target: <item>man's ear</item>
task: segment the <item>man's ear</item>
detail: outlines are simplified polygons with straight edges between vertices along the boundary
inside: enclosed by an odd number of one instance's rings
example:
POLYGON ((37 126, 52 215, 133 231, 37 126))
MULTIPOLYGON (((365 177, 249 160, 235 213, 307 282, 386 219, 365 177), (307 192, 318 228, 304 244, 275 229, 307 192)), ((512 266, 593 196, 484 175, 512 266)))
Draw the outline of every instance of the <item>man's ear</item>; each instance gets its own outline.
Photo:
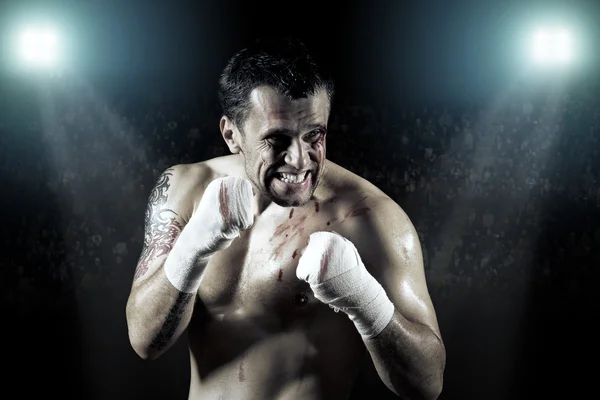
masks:
POLYGON ((241 135, 236 125, 226 116, 222 116, 220 123, 220 130, 224 140, 232 154, 239 154, 241 150, 241 135))

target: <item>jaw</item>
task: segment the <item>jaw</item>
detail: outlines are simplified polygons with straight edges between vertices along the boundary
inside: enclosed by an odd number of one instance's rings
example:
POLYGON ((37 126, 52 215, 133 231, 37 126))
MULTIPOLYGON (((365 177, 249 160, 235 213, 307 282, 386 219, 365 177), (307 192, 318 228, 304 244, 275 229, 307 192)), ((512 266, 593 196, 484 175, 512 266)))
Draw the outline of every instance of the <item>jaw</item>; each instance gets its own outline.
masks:
POLYGON ((291 183, 285 182, 276 178, 272 177, 265 182, 267 195, 275 204, 284 207, 299 207, 309 202, 315 190, 316 182, 311 170, 303 183, 291 183))

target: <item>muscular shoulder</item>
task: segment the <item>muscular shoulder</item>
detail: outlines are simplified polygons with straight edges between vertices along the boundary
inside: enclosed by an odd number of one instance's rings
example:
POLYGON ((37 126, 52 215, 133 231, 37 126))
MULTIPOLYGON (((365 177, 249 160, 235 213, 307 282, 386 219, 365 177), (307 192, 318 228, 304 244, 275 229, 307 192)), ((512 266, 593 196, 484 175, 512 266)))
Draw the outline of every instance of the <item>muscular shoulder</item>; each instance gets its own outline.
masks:
POLYGON ((395 204, 392 199, 376 186, 367 180, 352 172, 332 162, 328 161, 327 167, 328 170, 325 178, 324 186, 328 196, 333 197, 335 203, 337 203, 341 208, 359 202, 373 206, 378 204, 391 202, 395 204))
POLYGON ((412 230, 413 226, 403 209, 391 198, 376 186, 367 180, 338 165, 331 163, 329 176, 326 185, 338 208, 339 217, 344 223, 339 226, 339 233, 347 237, 354 237, 367 230, 373 233, 373 228, 383 231, 402 229, 412 230), (394 224, 385 223, 393 220, 394 224))
POLYGON ((186 222, 188 221, 199 202, 206 188, 211 181, 222 175, 211 166, 210 160, 201 162, 186 164, 178 164, 165 169, 158 179, 151 195, 159 196, 162 194, 168 195, 163 197, 171 206, 175 206, 180 212, 181 218, 186 222))
POLYGON ((236 156, 222 156, 196 163, 182 164, 178 164, 170 167, 165 170, 159 179, 159 185, 168 186, 169 192, 169 197, 174 201, 178 202, 180 210, 186 210, 182 216, 186 222, 187 221, 199 203, 205 190, 209 183, 218 178, 228 176, 243 176, 243 168, 236 156))

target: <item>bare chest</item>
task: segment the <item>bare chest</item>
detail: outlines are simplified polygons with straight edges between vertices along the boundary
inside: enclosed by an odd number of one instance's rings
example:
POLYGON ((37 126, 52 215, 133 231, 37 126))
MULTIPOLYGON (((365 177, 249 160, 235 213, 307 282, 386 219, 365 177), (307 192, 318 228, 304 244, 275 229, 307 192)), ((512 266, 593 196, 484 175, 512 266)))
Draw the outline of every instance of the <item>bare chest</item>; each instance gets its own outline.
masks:
POLYGON ((320 304, 313 296, 308 284, 296 278, 296 270, 302 249, 306 246, 310 234, 314 232, 332 230, 335 225, 336 216, 333 209, 324 209, 315 202, 302 208, 290 208, 288 213, 284 215, 265 214, 255 219, 254 225, 233 242, 230 247, 216 254, 207 266, 202 281, 199 294, 209 309, 215 312, 229 313, 233 312, 251 315, 279 315, 282 321, 296 316, 300 313, 308 313, 320 304))

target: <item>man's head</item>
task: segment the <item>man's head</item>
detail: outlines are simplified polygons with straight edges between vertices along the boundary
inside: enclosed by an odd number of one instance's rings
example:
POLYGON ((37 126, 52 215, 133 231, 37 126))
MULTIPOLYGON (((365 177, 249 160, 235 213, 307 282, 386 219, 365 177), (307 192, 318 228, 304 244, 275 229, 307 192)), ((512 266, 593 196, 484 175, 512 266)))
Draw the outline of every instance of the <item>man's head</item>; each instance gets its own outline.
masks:
POLYGON ((309 201, 318 184, 325 161, 325 134, 334 90, 333 83, 318 66, 303 44, 297 40, 289 38, 257 41, 254 45, 239 52, 230 59, 219 81, 219 97, 223 111, 220 126, 222 134, 231 152, 235 154, 241 153, 244 158, 246 174, 258 190, 277 204, 283 206, 299 206, 309 201))

